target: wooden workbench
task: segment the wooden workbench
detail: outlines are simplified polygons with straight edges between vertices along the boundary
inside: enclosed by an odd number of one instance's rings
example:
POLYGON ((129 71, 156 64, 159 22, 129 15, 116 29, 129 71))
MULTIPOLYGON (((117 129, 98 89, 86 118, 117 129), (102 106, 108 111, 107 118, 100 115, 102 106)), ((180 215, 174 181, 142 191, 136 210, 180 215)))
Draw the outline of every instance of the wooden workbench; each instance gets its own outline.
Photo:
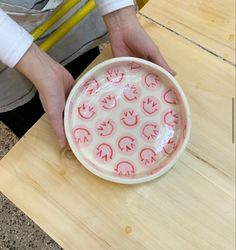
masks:
MULTIPOLYGON (((177 18, 181 22, 183 17, 180 6, 175 10, 176 16, 171 22, 172 27, 164 27, 165 16, 156 16, 161 11, 155 2, 163 2, 162 8, 165 1, 150 0, 138 16, 145 29, 158 45, 169 63, 178 73, 177 78, 188 97, 192 114, 192 132, 190 142, 186 151, 173 169, 160 178, 148 183, 131 186, 115 184, 100 179, 89 172, 77 161, 69 149, 60 150, 47 117, 43 116, 35 125, 0 162, 0 191, 10 199, 65 249, 123 249, 128 250, 151 249, 155 250, 164 249, 188 250, 193 249, 208 249, 231 250, 235 249, 235 219, 234 206, 235 188, 234 184, 235 172, 234 145, 232 141, 232 99, 234 95, 235 68, 233 62, 235 52, 230 44, 223 43, 219 46, 213 46, 217 41, 225 38, 222 34, 218 34, 211 45, 201 36, 197 36, 174 23, 177 18), (228 58, 224 58, 224 53, 228 53, 228 58), (171 31, 176 28, 176 32, 171 31)), ((195 9, 184 3, 184 8, 189 15, 202 21, 195 21, 191 23, 193 30, 201 30, 210 34, 209 27, 204 26, 204 16, 194 13, 195 9)), ((92 65, 111 57, 110 51, 106 50, 92 65)), ((224 2, 225 10, 231 10, 234 6, 231 0, 224 2)), ((211 11, 211 6, 203 5, 206 13, 211 11)), ((201 1, 187 1, 200 4, 201 1)), ((224 32, 232 33, 231 29, 224 32)), ((214 8, 221 7, 216 4, 214 8)), ((185 23, 190 20, 185 18, 185 23)), ((225 29, 230 27, 226 24, 225 29)))
POLYGON ((149 3, 144 6, 141 11, 142 14, 153 20, 157 23, 174 32, 195 44, 222 58, 227 61, 235 64, 235 0, 213 0, 204 1, 198 0, 184 0, 186 1, 178 0, 149 0, 149 3))

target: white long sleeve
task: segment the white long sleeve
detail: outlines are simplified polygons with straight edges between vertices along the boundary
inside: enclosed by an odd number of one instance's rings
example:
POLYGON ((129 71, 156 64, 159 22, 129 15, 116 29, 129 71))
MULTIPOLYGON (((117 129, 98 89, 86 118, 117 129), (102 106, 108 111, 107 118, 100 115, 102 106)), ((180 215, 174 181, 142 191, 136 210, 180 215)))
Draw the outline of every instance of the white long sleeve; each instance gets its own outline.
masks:
MULTIPOLYGON (((0 61, 5 64, 11 68, 15 66, 29 48, 33 42, 33 37, 25 30, 7 15, 4 11, 0 9, 0 61)), ((97 5, 102 15, 105 15, 112 12, 125 7, 129 6, 134 5, 133 0, 97 0, 97 5)))
POLYGON ((99 9, 102 15, 105 15, 112 12, 125 7, 134 5, 134 1, 132 0, 96 0, 97 6, 99 9))
POLYGON ((12 68, 15 66, 28 49, 31 45, 33 41, 33 37, 19 25, 8 16, 4 11, 0 9, 0 61, 12 68))

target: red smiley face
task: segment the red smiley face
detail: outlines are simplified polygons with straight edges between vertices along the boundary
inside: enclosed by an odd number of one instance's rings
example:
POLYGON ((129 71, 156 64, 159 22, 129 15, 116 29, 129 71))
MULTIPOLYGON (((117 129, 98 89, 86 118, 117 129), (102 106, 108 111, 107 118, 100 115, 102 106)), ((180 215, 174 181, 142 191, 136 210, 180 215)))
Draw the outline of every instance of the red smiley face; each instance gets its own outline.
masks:
POLYGON ((141 135, 145 141, 153 143, 151 142, 153 142, 157 141, 159 137, 159 127, 157 123, 153 122, 147 122, 145 123, 144 123, 141 129, 141 135))
POLYGON ((141 109, 145 115, 150 116, 156 115, 157 111, 158 112, 160 108, 160 103, 158 99, 156 97, 152 96, 148 96, 144 98, 141 103, 141 109))
POLYGON ((139 160, 142 166, 145 167, 150 167, 154 166, 157 162, 158 161, 158 157, 157 154, 153 148, 147 147, 145 147, 140 151, 139 156, 139 160))
POLYGON ((144 87, 150 90, 157 90, 159 87, 161 83, 161 80, 159 76, 153 73, 150 73, 146 75, 144 79, 144 87))
POLYGON ((96 130, 97 134, 101 137, 108 137, 112 136, 115 132, 116 128, 116 125, 114 121, 109 118, 108 118, 106 119, 105 119, 101 121, 97 122, 96 126, 96 130))
POLYGON ((129 66, 131 71, 134 70, 140 69, 142 67, 139 63, 135 62, 129 62, 128 65, 129 66))
POLYGON ((128 109, 124 110, 121 114, 121 119, 120 117, 121 124, 125 126, 126 127, 131 128, 135 127, 139 124, 140 118, 138 112, 132 109, 128 109))
POLYGON ((107 163, 113 160, 114 156, 114 151, 113 147, 109 144, 107 143, 102 143, 98 145, 97 145, 94 152, 95 159, 96 159, 101 163, 107 163))
POLYGON ((84 147, 88 146, 91 143, 92 139, 92 134, 89 129, 83 126, 82 126, 75 128, 73 133, 75 142, 78 147, 84 147))
POLYGON ((88 102, 84 102, 80 104, 79 105, 77 109, 79 118, 83 120, 90 120, 94 118, 96 114, 96 108, 94 104, 88 102))
POLYGON ((111 92, 110 92, 103 94, 100 99, 99 101, 100 103, 101 108, 105 110, 109 110, 108 111, 116 108, 118 104, 117 98, 115 94, 111 92))
POLYGON ((123 70, 117 67, 113 67, 115 68, 111 68, 107 70, 106 74, 106 78, 109 83, 115 84, 119 84, 124 78, 125 74, 123 70))
POLYGON ((91 79, 86 82, 85 83, 82 87, 82 91, 83 91, 85 95, 93 95, 97 93, 100 87, 100 86, 97 80, 95 79, 91 79))
POLYGON ((138 145, 137 139, 132 135, 128 134, 125 134, 118 138, 117 144, 118 148, 118 149, 122 154, 127 155, 131 155, 135 153, 137 149, 138 145))
POLYGON ((120 176, 124 176, 128 177, 135 174, 136 169, 134 164, 132 163, 128 160, 121 160, 120 162, 116 164, 114 171, 120 175, 120 176))
POLYGON ((140 91, 140 87, 133 83, 127 83, 125 86, 123 93, 123 95, 126 101, 131 102, 135 102, 139 99, 141 90, 140 91))
POLYGON ((168 89, 164 91, 163 96, 164 101, 168 104, 173 105, 177 105, 178 103, 178 98, 175 90, 173 89, 168 89))
POLYGON ((169 127, 174 128, 172 129, 179 127, 180 123, 180 115, 177 111, 173 110, 172 110, 165 112, 163 115, 163 123, 169 127))
POLYGON ((170 155, 176 151, 178 145, 177 138, 174 137, 170 139, 169 140, 163 148, 163 151, 168 155, 170 155))

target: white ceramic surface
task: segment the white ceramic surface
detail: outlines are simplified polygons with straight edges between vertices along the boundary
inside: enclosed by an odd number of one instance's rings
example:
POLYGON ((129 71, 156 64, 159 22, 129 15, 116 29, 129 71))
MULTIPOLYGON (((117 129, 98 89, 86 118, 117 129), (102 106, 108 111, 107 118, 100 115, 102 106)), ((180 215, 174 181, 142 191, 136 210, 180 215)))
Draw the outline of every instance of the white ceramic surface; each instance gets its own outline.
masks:
POLYGON ((162 68, 152 63, 138 58, 123 57, 108 60, 96 66, 77 81, 69 96, 66 104, 64 121, 67 140, 73 152, 79 161, 90 171, 96 175, 107 180, 119 183, 132 184, 149 181, 167 172, 176 162, 186 147, 190 133, 190 111, 185 95, 174 77, 162 68))

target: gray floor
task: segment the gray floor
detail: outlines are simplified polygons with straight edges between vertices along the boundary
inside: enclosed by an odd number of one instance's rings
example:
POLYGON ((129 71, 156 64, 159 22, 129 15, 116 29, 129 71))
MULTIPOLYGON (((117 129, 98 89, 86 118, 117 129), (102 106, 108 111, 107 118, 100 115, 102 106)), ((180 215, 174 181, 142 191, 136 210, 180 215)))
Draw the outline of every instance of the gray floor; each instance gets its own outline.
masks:
MULTIPOLYGON (((15 249, 34 249, 57 250, 62 248, 56 243, 40 228, 2 194, 0 192, 0 250, 15 249)), ((0 160, 18 140, 16 136, 5 126, 0 122, 0 160)))

